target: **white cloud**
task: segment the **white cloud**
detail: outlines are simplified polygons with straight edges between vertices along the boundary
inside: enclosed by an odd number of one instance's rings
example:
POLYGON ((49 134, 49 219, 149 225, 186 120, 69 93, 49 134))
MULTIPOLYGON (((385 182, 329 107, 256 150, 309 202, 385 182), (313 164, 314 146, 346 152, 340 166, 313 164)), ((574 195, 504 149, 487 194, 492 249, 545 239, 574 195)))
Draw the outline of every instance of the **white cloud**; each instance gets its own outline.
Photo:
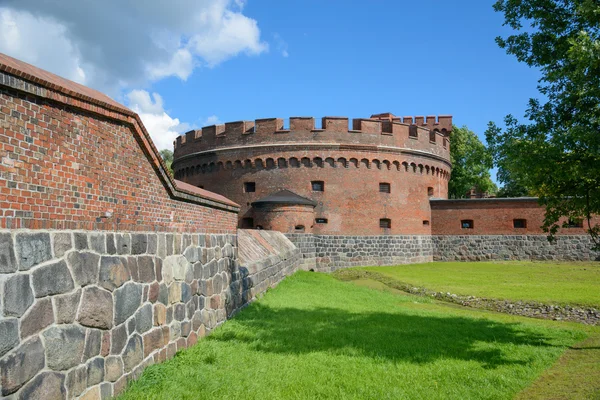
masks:
POLYGON ((211 115, 203 121, 202 126, 206 126, 217 125, 222 123, 219 118, 219 117, 215 115, 211 115))
POLYGON ((0 9, 0 51, 61 75, 114 95, 124 88, 140 87, 150 81, 172 76, 185 80, 190 76, 195 68, 202 65, 213 66, 240 54, 256 55, 268 51, 268 44, 262 41, 257 21, 243 15, 244 0, 179 0, 175 3, 158 0, 109 0, 101 1, 61 0, 29 1, 17 0, 3 0, 0 9))
POLYGON ((185 123, 181 123, 178 118, 172 118, 164 109, 162 97, 157 93, 150 93, 144 90, 134 90, 126 94, 128 106, 140 116, 155 145, 159 150, 164 149, 173 149, 173 142, 178 135, 186 131, 190 130, 191 126, 185 123))
POLYGON ((287 58, 289 55, 287 42, 282 38, 280 34, 276 33, 273 34, 273 35, 275 43, 277 50, 283 57, 287 58))

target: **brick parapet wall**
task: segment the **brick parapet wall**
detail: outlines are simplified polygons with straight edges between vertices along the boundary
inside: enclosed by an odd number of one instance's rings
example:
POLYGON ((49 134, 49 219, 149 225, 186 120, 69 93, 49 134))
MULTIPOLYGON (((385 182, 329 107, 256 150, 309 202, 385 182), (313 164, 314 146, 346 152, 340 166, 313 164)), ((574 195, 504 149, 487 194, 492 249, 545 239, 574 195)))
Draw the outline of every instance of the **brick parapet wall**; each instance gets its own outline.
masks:
MULTIPOLYGON (((290 242, 284 251, 275 251, 272 245, 266 245, 258 258, 240 264, 236 235, 173 234, 149 232, 122 232, 118 233, 75 231, 12 230, 0 232, 0 394, 30 399, 53 398, 106 398, 121 393, 129 380, 137 378, 146 366, 171 358, 176 352, 193 344, 261 293, 295 271, 301 255, 290 242)), ((273 237, 279 236, 287 241, 280 233, 272 232, 273 237)))
POLYGON ((234 233, 239 205, 223 197, 176 181, 167 174, 164 164, 137 115, 104 95, 0 54, 0 228, 111 230, 109 231, 173 231, 234 233))
POLYGON ((536 260, 559 261, 600 261, 600 252, 592 251, 593 243, 589 235, 571 235, 557 236, 556 242, 549 242, 546 235, 432 235, 432 241, 434 250, 433 259, 437 261, 477 261, 500 260, 536 260))
POLYGON ((350 129, 348 117, 322 117, 322 129, 316 129, 314 117, 289 117, 289 129, 284 129, 284 120, 280 118, 271 118, 252 121, 239 121, 205 127, 200 130, 193 130, 177 138, 174 144, 175 156, 175 165, 182 158, 196 153, 231 148, 267 145, 272 146, 297 143, 308 144, 332 144, 390 146, 427 152, 449 160, 449 146, 448 135, 452 128, 452 116, 441 116, 437 122, 435 116, 426 118, 416 117, 395 118, 391 120, 369 119, 354 119, 350 129))

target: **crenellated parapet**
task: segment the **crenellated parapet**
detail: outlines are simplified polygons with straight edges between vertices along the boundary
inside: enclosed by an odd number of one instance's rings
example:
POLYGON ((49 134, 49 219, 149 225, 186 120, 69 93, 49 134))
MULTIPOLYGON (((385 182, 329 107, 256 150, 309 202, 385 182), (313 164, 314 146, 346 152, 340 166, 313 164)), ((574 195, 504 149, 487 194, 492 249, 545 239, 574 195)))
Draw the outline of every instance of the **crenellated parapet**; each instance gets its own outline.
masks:
MULTIPOLYGON (((284 118, 269 118, 252 121, 238 121, 204 127, 200 129, 190 131, 178 137, 174 143, 175 156, 210 150, 222 147, 282 142, 289 143, 304 143, 311 141, 376 144, 405 147, 407 144, 406 139, 420 139, 425 143, 432 143, 447 148, 452 127, 452 116, 435 116, 397 117, 389 113, 373 115, 369 118, 356 118, 351 120, 347 117, 323 117, 318 128, 314 117, 290 117, 287 128, 284 118)), ((413 147, 410 142, 407 147, 413 147)))

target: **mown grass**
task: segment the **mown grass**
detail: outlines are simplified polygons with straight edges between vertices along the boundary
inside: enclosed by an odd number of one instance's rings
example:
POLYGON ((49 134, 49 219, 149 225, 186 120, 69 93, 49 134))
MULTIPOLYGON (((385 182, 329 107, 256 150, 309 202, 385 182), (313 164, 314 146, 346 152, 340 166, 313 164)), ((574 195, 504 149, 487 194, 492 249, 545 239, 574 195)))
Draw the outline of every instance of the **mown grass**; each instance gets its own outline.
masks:
POLYGON ((402 265, 393 267, 370 267, 360 268, 388 276, 398 281, 440 292, 448 292, 456 294, 510 300, 530 300, 550 304, 563 304, 600 307, 600 262, 576 263, 528 262, 516 261, 514 262, 438 262, 423 264, 402 265))
POLYGON ((592 328, 571 324, 540 321, 445 305, 431 300, 378 289, 376 281, 367 287, 348 282, 342 282, 323 274, 299 272, 282 283, 197 344, 165 363, 148 367, 139 380, 131 384, 121 399, 332 399, 509 399, 527 387, 569 347, 587 337, 592 328))

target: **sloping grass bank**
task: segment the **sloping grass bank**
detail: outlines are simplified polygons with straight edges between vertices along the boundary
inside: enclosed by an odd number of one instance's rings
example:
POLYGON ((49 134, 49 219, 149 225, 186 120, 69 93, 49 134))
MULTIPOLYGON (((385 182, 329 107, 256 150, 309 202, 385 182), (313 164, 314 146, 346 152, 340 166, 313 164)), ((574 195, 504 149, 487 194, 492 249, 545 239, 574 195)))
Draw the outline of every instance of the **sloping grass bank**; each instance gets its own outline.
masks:
POLYGON ((448 399, 510 399, 527 387, 569 347, 587 337, 591 329, 568 323, 557 329, 555 323, 445 306, 427 299, 342 282, 323 274, 299 272, 283 282, 197 344, 166 363, 149 367, 121 398, 126 399, 209 399, 233 398, 256 399, 317 399, 321 398, 394 399, 443 398, 448 399))
POLYGON ((600 262, 589 262, 585 263, 513 261, 509 262, 439 262, 388 267, 365 267, 361 269, 385 275, 398 281, 440 292, 448 292, 461 295, 520 301, 534 301, 546 304, 563 304, 600 307, 600 262))

